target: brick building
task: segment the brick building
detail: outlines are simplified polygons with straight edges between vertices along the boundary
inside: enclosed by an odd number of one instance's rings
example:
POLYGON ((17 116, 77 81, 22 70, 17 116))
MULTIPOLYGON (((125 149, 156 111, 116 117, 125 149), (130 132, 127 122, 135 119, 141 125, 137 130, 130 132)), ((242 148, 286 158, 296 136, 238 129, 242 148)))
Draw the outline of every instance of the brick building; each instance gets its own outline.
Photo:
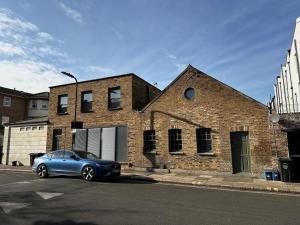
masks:
MULTIPOLYGON (((71 123, 74 119, 75 84, 50 87, 49 120, 50 124, 49 128, 47 146, 49 150, 61 148, 75 148, 88 150, 105 159, 114 159, 137 167, 160 167, 220 171, 237 173, 241 172, 260 173, 266 168, 273 168, 277 166, 277 157, 279 153, 274 151, 272 135, 269 122, 269 112, 266 106, 209 76, 189 65, 168 87, 161 92, 155 87, 133 74, 122 75, 89 81, 79 82, 77 96, 80 102, 77 108, 77 121, 83 122, 83 129, 78 129, 72 133, 71 123)), ((287 150, 284 142, 276 143, 281 155, 286 155, 287 150)))
POLYGON ((29 93, 8 88, 0 87, 0 145, 0 163, 2 162, 3 148, 8 146, 4 146, 4 135, 5 125, 10 124, 14 124, 15 122, 19 122, 28 119, 38 118, 42 117, 47 116, 48 112, 48 103, 49 93, 45 92, 34 94, 29 93))

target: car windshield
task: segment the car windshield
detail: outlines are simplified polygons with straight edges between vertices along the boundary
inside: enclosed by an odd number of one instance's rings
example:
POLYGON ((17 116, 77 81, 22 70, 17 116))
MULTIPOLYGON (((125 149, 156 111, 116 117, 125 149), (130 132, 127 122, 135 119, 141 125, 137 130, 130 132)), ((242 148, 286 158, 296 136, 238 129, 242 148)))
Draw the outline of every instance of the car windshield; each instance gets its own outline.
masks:
POLYGON ((99 157, 98 157, 94 154, 89 152, 79 151, 74 151, 80 158, 87 159, 99 159, 99 157))

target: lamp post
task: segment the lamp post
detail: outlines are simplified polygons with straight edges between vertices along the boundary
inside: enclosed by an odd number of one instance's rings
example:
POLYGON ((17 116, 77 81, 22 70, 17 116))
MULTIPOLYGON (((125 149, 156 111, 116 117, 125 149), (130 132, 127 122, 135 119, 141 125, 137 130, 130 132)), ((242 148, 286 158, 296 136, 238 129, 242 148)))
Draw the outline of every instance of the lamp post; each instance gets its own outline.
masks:
POLYGON ((75 97, 75 106, 74 121, 74 125, 76 126, 77 119, 76 118, 77 114, 76 110, 77 112, 77 95, 78 83, 77 78, 73 75, 69 73, 62 71, 61 73, 71 78, 75 79, 76 84, 75 97))

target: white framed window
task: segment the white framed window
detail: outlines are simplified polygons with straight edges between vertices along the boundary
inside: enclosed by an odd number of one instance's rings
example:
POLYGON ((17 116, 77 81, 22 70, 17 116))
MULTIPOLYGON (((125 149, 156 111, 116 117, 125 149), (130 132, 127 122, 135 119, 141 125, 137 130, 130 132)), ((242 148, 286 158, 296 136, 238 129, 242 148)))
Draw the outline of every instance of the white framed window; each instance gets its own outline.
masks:
POLYGON ((11 107, 11 97, 9 96, 4 96, 3 102, 3 106, 6 107, 11 107))
POLYGON ((32 130, 37 130, 37 127, 35 125, 33 128, 32 126, 32 130))
POLYGON ((2 126, 3 125, 7 123, 9 123, 9 117, 7 116, 2 116, 1 121, 2 126))
POLYGON ((31 103, 31 108, 33 109, 37 109, 37 100, 32 100, 31 103))
POLYGON ((31 127, 26 127, 26 131, 27 131, 31 130, 31 127))
POLYGON ((25 131, 25 129, 26 128, 22 127, 21 126, 20 131, 25 131))
POLYGON ((44 130, 44 126, 39 126, 39 130, 44 130))
POLYGON ((42 105, 41 109, 45 109, 44 110, 48 109, 48 107, 47 103, 42 103, 42 105))

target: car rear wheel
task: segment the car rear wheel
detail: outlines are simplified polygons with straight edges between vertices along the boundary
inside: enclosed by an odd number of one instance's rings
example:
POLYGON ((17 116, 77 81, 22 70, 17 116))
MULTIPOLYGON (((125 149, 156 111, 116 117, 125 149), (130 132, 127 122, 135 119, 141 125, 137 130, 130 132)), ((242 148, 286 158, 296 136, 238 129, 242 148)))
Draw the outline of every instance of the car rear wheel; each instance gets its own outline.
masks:
POLYGON ((42 164, 38 166, 37 171, 37 175, 41 178, 46 178, 48 175, 48 173, 46 165, 42 164))
POLYGON ((84 180, 89 181, 93 180, 95 178, 95 174, 94 170, 91 166, 87 166, 83 168, 82 172, 82 176, 84 180))

